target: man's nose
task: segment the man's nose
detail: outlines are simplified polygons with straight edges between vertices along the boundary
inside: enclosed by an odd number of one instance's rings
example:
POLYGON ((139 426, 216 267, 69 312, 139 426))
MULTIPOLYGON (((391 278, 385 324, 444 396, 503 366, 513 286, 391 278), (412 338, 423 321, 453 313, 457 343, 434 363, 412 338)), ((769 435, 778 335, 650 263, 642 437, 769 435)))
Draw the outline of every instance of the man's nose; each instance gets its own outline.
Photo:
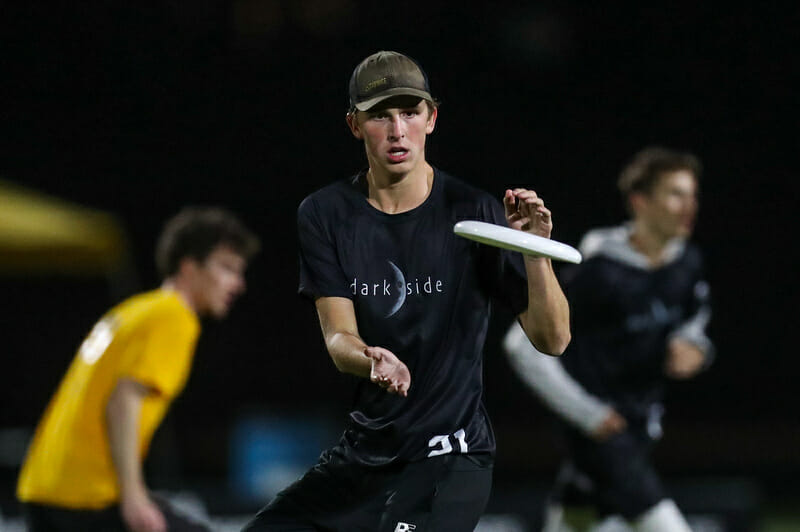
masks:
POLYGON ((404 125, 402 121, 399 116, 392 116, 389 123, 389 131, 390 137, 398 139, 404 137, 404 125))

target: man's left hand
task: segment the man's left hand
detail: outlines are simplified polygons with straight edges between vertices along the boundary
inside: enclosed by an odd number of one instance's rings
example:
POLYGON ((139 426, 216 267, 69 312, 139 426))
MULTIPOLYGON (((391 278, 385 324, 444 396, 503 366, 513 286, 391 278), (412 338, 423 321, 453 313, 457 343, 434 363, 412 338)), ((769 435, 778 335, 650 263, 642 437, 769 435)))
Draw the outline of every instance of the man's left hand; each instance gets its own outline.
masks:
POLYGON ((705 359, 704 354, 698 347, 691 343, 678 338, 673 338, 668 345, 665 371, 668 377, 675 379, 681 380, 690 378, 696 375, 702 368, 705 359))

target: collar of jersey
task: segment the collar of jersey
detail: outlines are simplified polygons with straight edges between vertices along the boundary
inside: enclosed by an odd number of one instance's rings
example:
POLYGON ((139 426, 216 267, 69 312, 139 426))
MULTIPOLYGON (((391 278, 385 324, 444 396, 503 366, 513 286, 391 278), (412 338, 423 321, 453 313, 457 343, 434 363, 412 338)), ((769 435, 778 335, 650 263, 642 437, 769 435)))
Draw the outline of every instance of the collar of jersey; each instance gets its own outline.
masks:
POLYGON ((426 199, 418 206, 410 210, 399 213, 393 214, 386 213, 372 206, 367 200, 361 183, 367 171, 363 170, 355 176, 354 187, 361 200, 364 200, 358 202, 361 208, 373 216, 385 222, 404 222, 417 216, 426 211, 433 202, 435 197, 440 193, 442 179, 438 168, 432 166, 434 174, 431 190, 426 199))

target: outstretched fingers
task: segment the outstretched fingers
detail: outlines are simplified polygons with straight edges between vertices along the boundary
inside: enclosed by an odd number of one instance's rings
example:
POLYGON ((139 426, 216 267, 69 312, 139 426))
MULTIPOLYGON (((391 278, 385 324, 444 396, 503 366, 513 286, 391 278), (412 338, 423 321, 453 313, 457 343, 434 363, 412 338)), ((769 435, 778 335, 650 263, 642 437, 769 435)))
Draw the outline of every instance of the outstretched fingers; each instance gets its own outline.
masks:
POLYGON ((366 347, 364 350, 364 355, 371 359, 370 380, 373 382, 379 384, 386 381, 386 376, 380 374, 378 366, 383 357, 379 349, 372 347, 366 347))

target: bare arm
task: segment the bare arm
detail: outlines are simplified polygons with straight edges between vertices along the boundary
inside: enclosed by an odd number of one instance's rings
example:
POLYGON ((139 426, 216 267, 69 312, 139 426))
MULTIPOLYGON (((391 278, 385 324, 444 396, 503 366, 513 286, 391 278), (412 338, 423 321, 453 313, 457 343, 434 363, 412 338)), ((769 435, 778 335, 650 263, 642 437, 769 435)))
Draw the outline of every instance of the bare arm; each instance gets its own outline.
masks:
POLYGON ((138 447, 138 436, 139 418, 143 399, 150 393, 150 389, 135 381, 128 379, 120 379, 110 397, 106 409, 110 448, 121 494, 120 507, 123 519, 132 532, 167 532, 166 522, 160 510, 150 499, 143 477, 141 460, 138 447))
POLYGON ((369 346, 362 340, 359 334, 353 305, 350 299, 338 297, 324 297, 316 299, 316 306, 326 347, 334 363, 339 371, 366 378, 384 388, 391 393, 395 393, 406 397, 410 384, 410 373, 406 365, 390 351, 381 347, 369 346))
MULTIPOLYGON (((517 317, 528 337, 540 352, 552 355, 561 355, 566 348, 571 338, 569 323, 569 307, 565 296, 555 275, 550 258, 526 256, 524 258, 528 282, 528 308, 517 317)), ((534 191, 523 189, 515 189, 505 191, 504 204, 509 227, 549 239, 553 227, 551 213, 534 191)))

